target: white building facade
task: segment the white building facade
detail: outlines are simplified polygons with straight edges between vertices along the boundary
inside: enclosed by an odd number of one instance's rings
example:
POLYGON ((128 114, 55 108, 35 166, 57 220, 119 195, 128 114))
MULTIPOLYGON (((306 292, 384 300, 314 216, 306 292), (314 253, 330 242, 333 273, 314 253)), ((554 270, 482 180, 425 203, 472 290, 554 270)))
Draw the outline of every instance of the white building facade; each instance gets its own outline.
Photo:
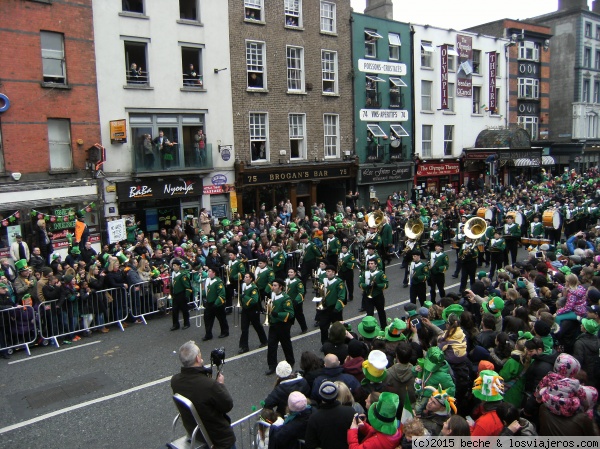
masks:
POLYGON ((164 0, 159 2, 147 0, 94 0, 93 9, 99 104, 102 140, 106 148, 106 160, 103 167, 104 183, 105 215, 109 217, 134 215, 148 231, 171 227, 176 219, 198 216, 202 206, 216 215, 228 215, 235 206, 235 194, 229 194, 233 190, 235 153, 233 138, 228 15, 228 2, 220 0, 164 0))
POLYGON ((425 25, 413 25, 414 32, 415 150, 416 157, 415 186, 421 191, 439 192, 450 183, 456 188, 470 176, 479 175, 466 173, 462 158, 464 149, 474 147, 477 136, 484 129, 507 126, 508 75, 505 51, 509 40, 484 36, 467 32, 443 29, 425 25))

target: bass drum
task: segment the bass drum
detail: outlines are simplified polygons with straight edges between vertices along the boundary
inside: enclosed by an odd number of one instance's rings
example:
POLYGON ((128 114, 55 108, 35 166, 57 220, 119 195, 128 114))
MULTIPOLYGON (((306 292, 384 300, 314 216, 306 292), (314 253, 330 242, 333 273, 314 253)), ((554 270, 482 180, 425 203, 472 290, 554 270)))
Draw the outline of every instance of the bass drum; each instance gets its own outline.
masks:
POLYGON ((562 218, 559 211, 553 208, 545 211, 542 216, 542 221, 543 225, 547 228, 551 228, 557 230, 561 229, 562 225, 562 218))
POLYGON ((479 218, 488 219, 491 221, 493 220, 495 212, 495 210, 491 208, 481 207, 477 209, 477 215, 479 218))
POLYGON ((518 224, 521 228, 522 226, 524 221, 524 217, 522 213, 519 211, 509 211, 506 215, 506 217, 513 217, 516 224, 518 224))

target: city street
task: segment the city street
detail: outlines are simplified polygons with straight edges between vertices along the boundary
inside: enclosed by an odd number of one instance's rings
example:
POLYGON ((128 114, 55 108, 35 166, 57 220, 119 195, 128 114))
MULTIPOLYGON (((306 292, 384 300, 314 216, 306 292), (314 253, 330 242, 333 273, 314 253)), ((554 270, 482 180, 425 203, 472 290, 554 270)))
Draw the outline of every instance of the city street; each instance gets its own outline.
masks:
MULTIPOLYGON (((229 315, 230 337, 205 343, 200 340, 204 334, 204 327, 197 328, 193 319, 191 329, 169 332, 171 316, 150 317, 147 324, 130 325, 123 333, 115 327, 107 334, 96 333, 70 346, 33 348, 31 358, 23 351, 16 352, 10 360, 1 362, 0 435, 0 446, 14 448, 107 448, 122 447, 157 448, 183 434, 182 426, 174 436, 170 425, 176 413, 171 399, 170 378, 180 367, 176 351, 183 342, 193 339, 200 345, 205 363, 210 363, 210 350, 223 345, 227 356, 224 368, 225 383, 234 399, 234 408, 229 416, 235 421, 257 410, 275 382, 276 376, 265 377, 266 363, 266 348, 257 349, 259 343, 254 331, 250 329, 250 353, 238 355, 239 328, 234 327, 233 318, 229 315)), ((386 270, 391 285, 385 294, 389 317, 403 316, 403 306, 408 300, 408 288, 403 288, 400 261, 396 258, 386 270)), ((313 320, 312 287, 304 306, 310 333, 301 336, 297 323, 292 330, 297 370, 301 353, 306 350, 319 351, 319 330, 312 327, 313 320)), ((360 305, 360 290, 355 288, 355 300, 344 309, 344 316, 354 329, 363 315, 357 312, 360 305)), ((452 268, 447 274, 446 284, 450 291, 456 291, 459 282, 451 277, 456 253, 448 248, 452 268)), ((280 348, 277 359, 284 359, 280 348)))

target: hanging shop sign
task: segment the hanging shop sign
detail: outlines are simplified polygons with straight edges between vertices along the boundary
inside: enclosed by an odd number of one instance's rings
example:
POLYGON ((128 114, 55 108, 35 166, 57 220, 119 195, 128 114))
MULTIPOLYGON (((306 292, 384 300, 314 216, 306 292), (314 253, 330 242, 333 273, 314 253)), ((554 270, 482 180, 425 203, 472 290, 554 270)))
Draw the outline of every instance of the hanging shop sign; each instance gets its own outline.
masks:
POLYGON ((441 109, 446 111, 449 107, 448 102, 448 46, 449 45, 445 44, 441 46, 441 102, 441 109))
POLYGON ((111 143, 127 143, 127 125, 125 119, 121 119, 117 120, 110 121, 110 135, 111 143))
POLYGON ((488 106, 490 111, 495 112, 497 107, 497 89, 496 85, 497 67, 497 60, 498 54, 495 52, 488 52, 489 64, 488 77, 489 93, 488 106))
POLYGON ((454 162, 452 163, 438 163, 420 164, 417 169, 417 177, 432 176, 442 176, 460 174, 460 162, 454 162))
POLYGON ((359 116, 361 121, 408 121, 408 110, 398 110, 376 109, 361 109, 359 116))
POLYGON ((221 185, 213 185, 203 186, 203 194, 206 195, 221 194, 225 193, 234 192, 235 190, 235 186, 233 185, 228 184, 225 184, 221 185))
POLYGON ((411 165, 406 165, 404 166, 381 167, 373 168, 361 168, 359 171, 359 183, 364 184, 375 183, 390 182, 411 179, 411 165))
POLYGON ((407 69, 406 64, 400 63, 394 63, 386 61, 376 61, 363 59, 359 59, 358 64, 358 68, 360 72, 382 74, 401 76, 407 75, 407 69))
POLYGON ((165 178, 144 178, 139 182, 131 181, 127 182, 117 183, 117 193, 120 201, 136 201, 142 199, 154 199, 177 198, 193 197, 201 194, 202 190, 202 183, 201 179, 195 178, 171 177, 165 178))
POLYGON ((251 173, 247 172, 243 174, 243 181, 245 185, 268 183, 280 181, 280 182, 302 180, 309 180, 326 179, 342 177, 349 177, 350 171, 348 167, 341 168, 330 167, 321 169, 314 168, 308 169, 298 169, 294 170, 288 169, 282 169, 275 171, 251 173))
POLYGON ((458 53, 457 70, 456 76, 457 80, 456 93, 456 97, 472 97, 472 84, 473 62, 473 57, 472 36, 460 35, 457 35, 457 44, 456 49, 458 53))

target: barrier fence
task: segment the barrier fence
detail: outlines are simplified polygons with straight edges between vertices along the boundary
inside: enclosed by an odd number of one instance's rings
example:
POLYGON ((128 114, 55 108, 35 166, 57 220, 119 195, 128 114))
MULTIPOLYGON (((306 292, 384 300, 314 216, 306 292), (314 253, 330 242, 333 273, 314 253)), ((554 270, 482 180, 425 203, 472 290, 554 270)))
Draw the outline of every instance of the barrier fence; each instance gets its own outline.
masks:
POLYGON ((11 352, 20 347, 24 347, 28 355, 31 355, 29 346, 35 344, 38 339, 38 330, 35 324, 35 311, 33 307, 29 306, 17 306, 11 308, 0 310, 0 350, 11 352))

